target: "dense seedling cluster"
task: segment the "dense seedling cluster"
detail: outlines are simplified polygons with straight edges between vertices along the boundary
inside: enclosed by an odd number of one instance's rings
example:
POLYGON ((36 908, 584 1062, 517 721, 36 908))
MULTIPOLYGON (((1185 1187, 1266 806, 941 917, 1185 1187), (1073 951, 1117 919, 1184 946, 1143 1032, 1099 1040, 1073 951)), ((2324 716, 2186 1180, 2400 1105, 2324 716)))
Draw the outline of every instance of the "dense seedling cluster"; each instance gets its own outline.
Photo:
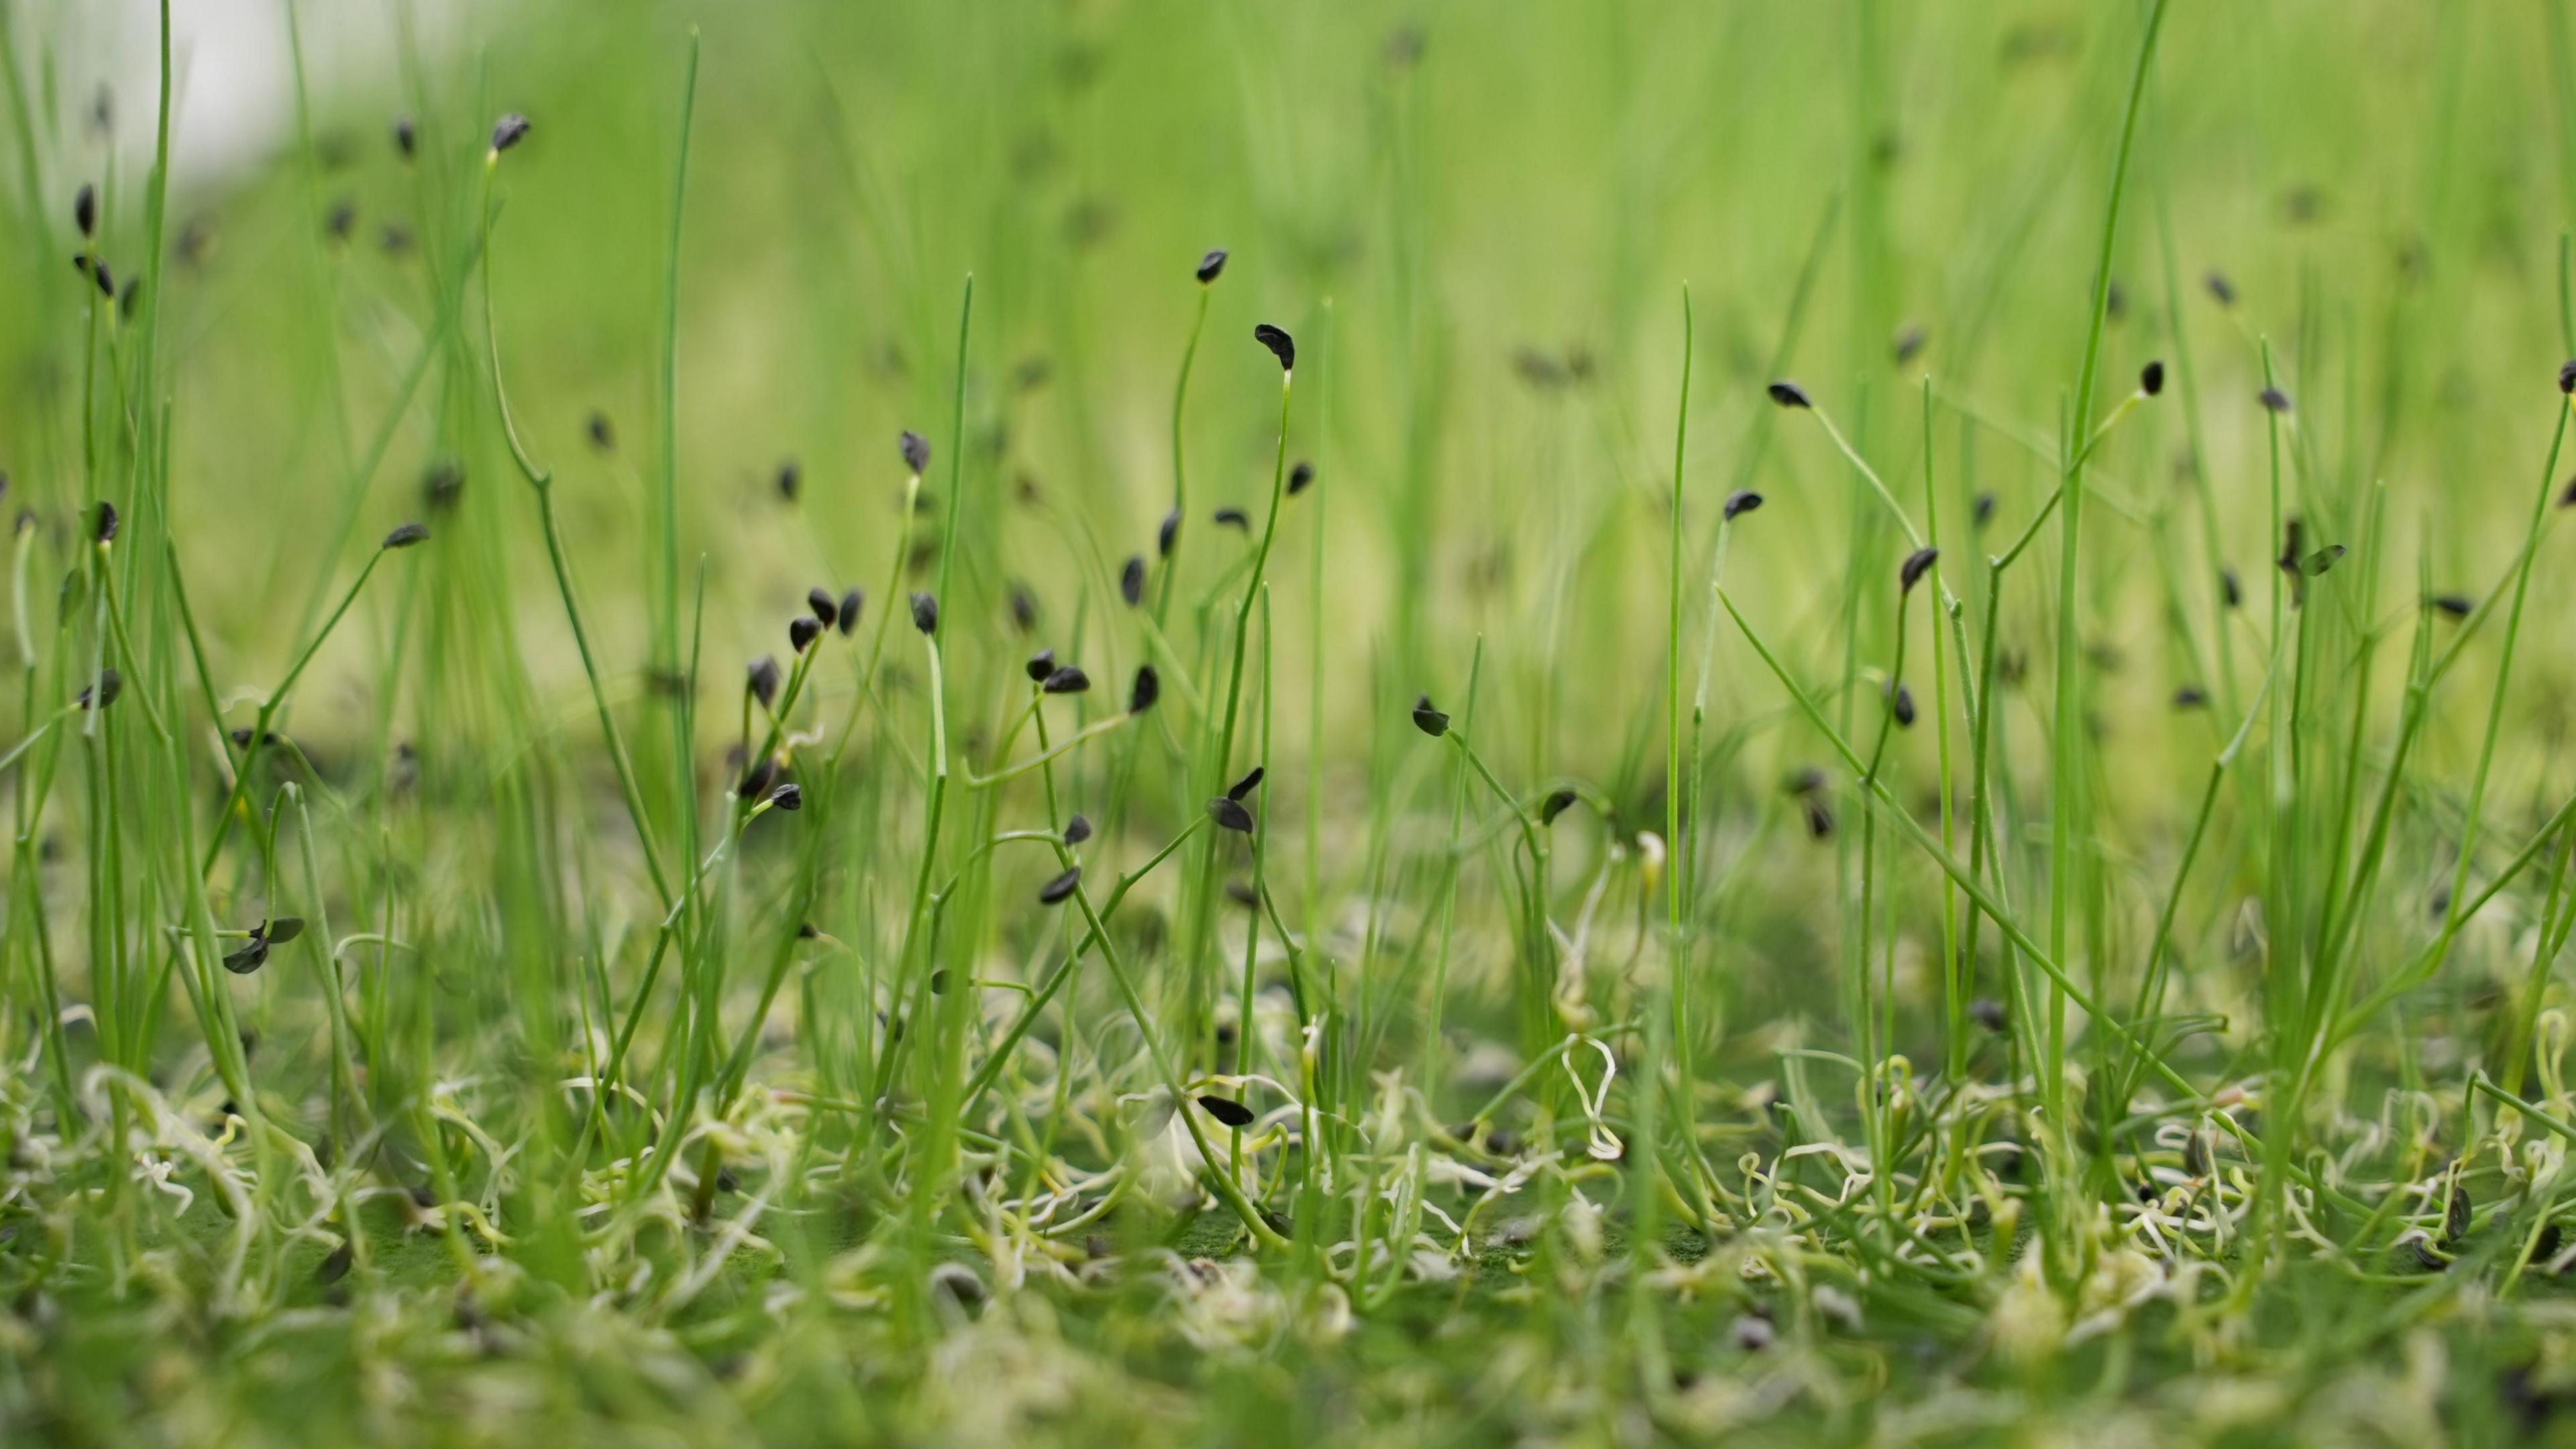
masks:
MULTIPOLYGON (((409 266, 419 316, 381 379, 325 349, 342 482, 311 525, 261 525, 316 580, 298 607, 199 532, 182 353, 206 319, 193 223, 171 230, 169 56, 150 173, 52 190, 35 352, 70 360, 61 387, 0 400, 19 439, 0 775, 12 827, 0 940, 0 1439, 164 1442, 1323 1442, 1977 1441, 2120 1422, 2138 1437, 2527 1433, 2576 1400, 2570 1017, 2556 970, 2576 913, 2576 786, 2555 765, 2573 362, 2520 361, 2443 395, 2515 473, 2408 509, 2382 470, 2409 404, 2407 303, 2391 303, 2380 401, 2339 323, 2213 272, 2187 291, 2156 123, 2168 0, 2146 0, 2104 53, 2082 138, 2081 323, 2019 372, 2059 398, 2053 428, 1990 406, 1970 349, 2026 281, 2015 231, 1955 319, 1855 329, 1858 372, 1801 341, 1827 255, 1850 248, 1854 318, 1880 316, 1898 140, 1865 87, 1853 164, 1785 293, 1680 288, 1631 357, 1526 345, 1508 382, 1621 479, 1594 513, 1546 497, 1465 519, 1430 505, 1483 460, 1436 447, 1445 352, 1409 227, 1391 227, 1400 307, 1326 301, 1335 249, 1167 247, 1153 402, 1115 401, 1158 462, 1125 490, 1060 488, 1007 425, 1054 372, 973 275, 883 370, 917 415, 864 441, 733 439, 734 493, 685 462, 680 417, 700 370, 681 322, 699 71, 693 34, 669 123, 645 429, 563 401, 506 298, 545 253, 526 176, 583 128, 418 93, 370 162, 326 162, 304 122, 297 185, 315 266, 338 267, 370 212, 322 183, 375 165, 413 190, 379 250, 409 266), (1401 448, 1354 448, 1335 408, 1397 416, 1401 448), (429 435, 414 494, 379 479, 415 427, 429 435), (1397 338, 1395 380, 1343 361, 1364 333, 1397 338)), ((1429 43, 1407 26, 1373 55, 1397 115, 1429 43)), ((2576 352, 2566 243, 2555 276, 2561 352, 2576 352)))

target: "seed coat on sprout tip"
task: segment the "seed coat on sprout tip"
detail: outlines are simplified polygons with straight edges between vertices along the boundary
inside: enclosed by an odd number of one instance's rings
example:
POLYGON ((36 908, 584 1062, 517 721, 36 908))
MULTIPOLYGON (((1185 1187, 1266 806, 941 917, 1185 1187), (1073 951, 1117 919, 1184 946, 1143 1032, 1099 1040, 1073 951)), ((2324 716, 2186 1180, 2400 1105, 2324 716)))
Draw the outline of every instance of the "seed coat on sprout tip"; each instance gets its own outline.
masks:
POLYGON ((1939 549, 1927 546, 1911 552, 1900 566, 1900 595, 1908 595, 1937 561, 1939 549))
POLYGON ((1412 710, 1412 719, 1418 729, 1428 736, 1438 738, 1445 735, 1449 727, 1449 716, 1434 707, 1429 695, 1420 695, 1412 710))

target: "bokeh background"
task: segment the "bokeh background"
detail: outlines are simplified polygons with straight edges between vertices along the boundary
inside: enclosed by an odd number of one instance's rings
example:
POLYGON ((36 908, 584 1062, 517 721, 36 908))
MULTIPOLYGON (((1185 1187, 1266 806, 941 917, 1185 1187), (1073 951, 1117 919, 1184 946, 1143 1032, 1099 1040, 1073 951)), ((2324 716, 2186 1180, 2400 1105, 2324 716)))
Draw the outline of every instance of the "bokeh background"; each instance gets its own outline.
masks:
MULTIPOLYGON (((1845 570, 1891 563, 1900 545, 1812 429, 1777 435, 1759 390, 1781 355, 1908 499, 1921 493, 1923 376, 1940 392, 1931 449, 1956 521, 1981 492, 2016 531, 2042 496, 2076 365, 2114 128, 2142 8, 2128 3, 1356 5, 1125 3, 340 4, 173 0, 180 82, 169 304, 181 521, 193 557, 224 560, 203 607, 248 676, 274 669, 317 590, 451 467, 464 479, 457 515, 526 592, 545 566, 482 398, 462 370, 430 368, 362 495, 347 486, 434 319, 438 272, 461 256, 491 119, 521 110, 535 131, 500 176, 495 302, 529 444, 559 470, 586 587, 614 595, 642 579, 672 161, 691 26, 703 45, 679 284, 679 460, 687 557, 706 557, 710 658, 755 651, 810 584, 872 577, 897 504, 899 426, 944 438, 958 291, 971 271, 969 609, 993 611, 1024 581, 1056 619, 1111 606, 1118 561, 1147 548, 1170 493, 1169 400, 1203 249, 1229 247, 1186 420, 1198 510, 1262 499, 1276 402, 1251 324, 1270 319, 1307 339, 1292 446, 1329 480, 1325 690, 1337 740, 1423 688, 1456 689, 1479 634, 1496 678, 1550 704, 1509 721, 1513 758, 1653 785, 1664 542, 1685 283, 1698 323, 1685 513, 1698 559, 1725 489, 1758 485, 1773 502, 1729 569, 1816 671, 1883 644, 1884 620, 1835 621, 1845 570), (407 164, 392 133, 408 115, 422 148, 407 164)), ((2098 413, 2145 359, 2187 351, 2192 400, 2129 427, 2107 453, 2097 591, 2110 726, 2195 680, 2167 622, 2178 609, 2209 637, 2217 566, 2264 567, 2260 346, 2297 402, 2298 464, 2387 487, 2397 570, 2423 549, 2438 587, 2509 546, 2549 420, 2536 386, 2564 350, 2556 270, 2572 174, 2564 17, 2549 7, 2330 3, 2177 7, 2143 126, 2098 413), (2221 517, 2210 531, 2186 507, 2195 436, 2221 517)), ((152 6, 17 2, 10 15, 23 94, 4 190, 19 259, 0 295, 0 459, 31 506, 67 506, 82 307, 67 200, 83 179, 109 187, 111 256, 133 269, 151 140, 152 6)), ((537 678, 578 709, 567 636, 541 593, 500 600, 537 678)), ((1720 711, 1776 710, 1777 697, 1719 650, 1720 711)), ((640 670, 644 613, 607 609, 606 656, 640 670)), ((1277 583, 1285 658, 1303 657, 1302 568, 1277 583)), ((2570 677, 2558 647, 2532 661, 2531 696, 2555 712, 2570 677)), ((2204 755, 2207 739, 2157 728, 2135 747, 2204 755)), ((2544 577, 2539 618, 2564 617, 2566 585, 2544 577)))

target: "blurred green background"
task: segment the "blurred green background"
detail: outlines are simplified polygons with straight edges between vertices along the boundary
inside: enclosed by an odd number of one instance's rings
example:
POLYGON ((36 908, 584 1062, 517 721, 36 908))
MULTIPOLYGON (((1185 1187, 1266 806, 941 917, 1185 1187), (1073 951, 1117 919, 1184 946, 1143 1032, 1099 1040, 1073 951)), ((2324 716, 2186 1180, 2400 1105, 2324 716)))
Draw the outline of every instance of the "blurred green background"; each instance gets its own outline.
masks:
MULTIPOLYGON (((1589 4, 1284 6, 1139 3, 770 4, 533 5, 385 19, 435 37, 343 64, 314 61, 309 169, 286 88, 259 98, 287 119, 275 153, 235 170, 178 176, 171 297, 180 515, 212 633, 269 670, 326 562, 314 549, 434 312, 432 266, 453 263, 485 129, 506 108, 536 125, 502 177, 496 299, 530 446, 559 469, 586 587, 613 595, 640 574, 670 167, 690 25, 705 47, 681 278, 679 443, 686 553, 709 559, 709 657, 753 650, 810 583, 871 575, 897 503, 896 428, 943 434, 957 292, 976 274, 969 409, 980 609, 1025 578, 1051 611, 1109 600, 1117 561, 1147 547, 1169 494, 1168 398, 1204 248, 1231 247, 1187 419, 1199 500, 1257 504, 1268 464, 1271 362, 1244 334, 1269 319, 1308 339, 1294 450, 1327 470, 1332 718, 1355 726, 1366 700, 1457 681, 1464 641, 1483 632, 1505 677, 1554 696, 1573 727, 1519 749, 1598 756, 1651 720, 1682 285, 1699 314, 1689 509, 1702 525, 1770 426, 1758 396, 1820 227, 1825 243, 1790 363, 1907 496, 1920 458, 1918 379, 2051 447, 2081 343, 2091 246, 2136 5, 1589 4), (423 158, 406 166, 390 138, 396 115, 416 116, 423 158), (595 409, 616 427, 614 456, 584 442, 595 409), (802 469, 800 508, 773 486, 787 459, 802 469), (1926 342, 1900 367, 1892 340, 1910 327, 1926 342)), ((2212 476, 2239 571, 2261 567, 2257 335, 2270 339, 2319 467, 2389 482, 2399 545, 2423 531, 2438 577, 2496 540, 2547 419, 2493 405, 2559 356, 2554 260, 2571 193, 2560 25, 2543 5, 2337 4, 2182 6, 2170 21, 2119 261, 2108 376, 2192 344, 2212 476), (2213 269, 2243 298, 2230 313, 2201 289, 2213 269)), ((18 4, 12 18, 37 130, 10 150, 18 274, 0 295, 0 451, 28 504, 65 507, 83 290, 69 265, 71 188, 111 167, 86 119, 85 8, 18 4)), ((431 371, 363 502, 357 540, 423 510, 423 478, 448 459, 523 596, 544 566, 479 398, 431 371)), ((1854 503, 1846 469, 1805 432, 1769 444, 1753 479, 1774 501, 1731 568, 1784 627, 1834 600, 1854 503)), ((2016 529, 2047 484, 2040 458, 1945 411, 1934 455, 2016 529)), ((2136 698, 2161 699, 2180 667, 2157 660, 2156 530, 2103 518, 2106 599, 2134 597, 2136 698)), ((2178 496, 2185 420, 2167 408, 2116 444, 2109 485, 2151 513, 2178 496)), ((142 162, 118 166, 107 254, 133 267, 142 162)), ((568 655, 559 619, 531 607, 515 631, 546 679, 568 655)), ((607 657, 642 658, 642 612, 609 610, 607 657)), ((150 121, 136 97, 116 120, 129 149, 150 121)), ((2191 607, 2207 606, 2204 563, 2184 558, 2191 607)), ((2554 649, 2535 676, 2563 696, 2567 674, 2554 649)))

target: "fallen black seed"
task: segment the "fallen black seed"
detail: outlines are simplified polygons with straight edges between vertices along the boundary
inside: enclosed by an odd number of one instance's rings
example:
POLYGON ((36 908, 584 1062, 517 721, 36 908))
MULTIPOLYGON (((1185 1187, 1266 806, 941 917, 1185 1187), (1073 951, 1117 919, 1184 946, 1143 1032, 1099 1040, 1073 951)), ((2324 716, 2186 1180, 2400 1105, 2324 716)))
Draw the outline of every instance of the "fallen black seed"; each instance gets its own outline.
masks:
POLYGON ((1228 798, 1240 802, 1262 783, 1266 773, 1265 767, 1255 766, 1252 770, 1232 785, 1226 793, 1228 798))
POLYGON ((498 120, 493 129, 491 143, 492 152, 497 155, 510 149, 524 139, 532 127, 526 116, 516 113, 506 113, 498 120))
POLYGON ((926 471, 931 457, 930 446, 924 436, 909 429, 900 433, 898 443, 900 455, 911 474, 917 477, 926 471))
POLYGON ((1213 1094, 1202 1094, 1197 1099, 1199 1105, 1222 1124, 1237 1129, 1251 1125, 1256 1119, 1256 1114, 1241 1103, 1213 1094))
POLYGON ((1125 603, 1132 608, 1141 604, 1146 576, 1146 565, 1142 555, 1128 557, 1122 569, 1120 580, 1120 592, 1125 603))
POLYGON ((1063 840, 1068 845, 1078 845, 1090 839, 1094 832, 1094 827, 1085 815, 1077 812, 1068 819, 1063 831, 1063 840))
POLYGON ((801 785, 791 782, 777 786, 769 797, 769 803, 779 809, 793 812, 801 809, 804 802, 801 785))
POLYGON ((1081 880, 1082 868, 1076 864, 1042 886, 1038 894, 1038 900, 1043 905, 1051 906, 1059 904, 1072 895, 1081 880))
POLYGON ((1578 792, 1569 788, 1562 788, 1550 793, 1543 801, 1540 808, 1540 820, 1543 825, 1550 825, 1579 799, 1578 792))
POLYGON ((95 542, 102 544, 112 542, 117 536, 120 525, 120 516, 114 505, 110 502, 103 500, 97 506, 93 520, 93 537, 95 542))
POLYGON ((1811 408, 1812 404, 1808 396, 1799 385, 1786 380, 1778 380, 1767 385, 1766 392, 1771 401, 1784 408, 1811 408))
POLYGON ((2530 1260, 2537 1264, 2557 1256, 2561 1248, 2563 1235, 2560 1225, 2554 1221, 2544 1225, 2533 1247, 2530 1260))
POLYGON ((916 629, 925 636, 935 635, 938 618, 937 600, 929 592, 914 592, 910 599, 912 617, 916 629))
POLYGON ((1159 677, 1151 665, 1140 665, 1133 680, 1128 708, 1129 714, 1140 714, 1153 707, 1159 698, 1159 677))
POLYGON ((1293 370, 1295 355, 1294 341, 1290 334, 1275 325, 1264 323, 1256 326, 1253 334, 1256 341, 1271 351, 1278 361, 1284 372, 1293 370))
POLYGON ((1211 284, 1219 278, 1228 258, 1228 252, 1221 248, 1211 250, 1204 254, 1195 270, 1195 279, 1203 285, 1211 284))
POLYGON ((430 531, 425 524, 417 522, 410 522, 399 526, 388 534, 382 542, 381 547, 386 550, 397 550, 410 548, 429 539, 430 531))
POLYGON ((1900 595, 1909 594, 1911 590, 1932 567, 1938 557, 1938 548, 1925 547, 1914 550, 1900 565, 1900 595))
POLYGON ((1077 666, 1066 665, 1056 668, 1046 676, 1041 686, 1043 692, 1049 694, 1076 694, 1089 691, 1090 683, 1086 673, 1077 666))
POLYGON ((837 623, 839 630, 845 637, 852 634, 859 623, 865 597, 861 589, 853 587, 842 595, 836 606, 837 623))
POLYGON ((1305 491, 1315 481, 1316 471, 1312 462, 1301 460, 1292 466, 1287 480, 1286 489, 1289 496, 1295 496, 1305 491))
POLYGON ((1742 515, 1759 509, 1765 501, 1763 496, 1757 491, 1746 489, 1732 492, 1723 503, 1722 517, 1729 522, 1742 515))
POLYGON ((747 672, 747 691, 765 708, 773 707, 781 680, 780 669, 773 656, 764 655, 749 666, 747 672))
POLYGON ((2465 1239, 2470 1229, 2472 1214, 2472 1201, 2465 1187, 2455 1182, 2446 1201, 2444 1220, 2444 1241, 2446 1245, 2457 1245, 2465 1239))
POLYGON ((1222 829, 1248 834, 1254 830, 1254 820, 1247 808, 1238 801, 1221 795, 1207 802, 1207 811, 1211 819, 1222 829))
POLYGON ((827 589, 818 586, 809 590, 807 600, 810 612, 821 625, 829 627, 836 623, 839 611, 837 601, 827 589))
POLYGON ((1412 711, 1412 718, 1417 728, 1430 737, 1437 738, 1445 735, 1449 726, 1449 716, 1433 707, 1430 697, 1426 694, 1418 697, 1417 702, 1412 711))
POLYGON ((344 1240, 341 1245, 333 1250, 318 1266, 315 1276, 318 1283, 325 1286, 336 1283, 346 1276, 353 1264, 353 1243, 344 1240))
POLYGON ((802 655, 824 631, 825 624, 811 615, 800 615, 791 620, 788 630, 788 637, 792 652, 802 655))
POLYGON ((1056 668, 1054 651, 1050 647, 1039 650, 1024 663, 1024 672, 1032 682, 1044 683, 1056 668))
POLYGON ((1235 507, 1224 507, 1215 511, 1212 521, 1221 526, 1229 526, 1248 532, 1249 524, 1248 516, 1242 509, 1235 507))
POLYGON ((2158 396, 2163 389, 2165 378, 2165 368, 2162 360, 2150 360, 2143 368, 2140 375, 2140 391, 2150 397, 2158 396))

